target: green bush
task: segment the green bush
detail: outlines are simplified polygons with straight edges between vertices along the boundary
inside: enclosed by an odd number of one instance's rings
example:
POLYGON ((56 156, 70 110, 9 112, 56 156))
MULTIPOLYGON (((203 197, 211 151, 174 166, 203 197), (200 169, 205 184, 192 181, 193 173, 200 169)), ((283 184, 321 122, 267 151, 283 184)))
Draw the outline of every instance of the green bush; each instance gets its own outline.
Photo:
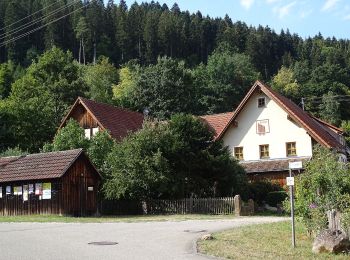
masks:
POLYGON ((350 218, 348 214, 350 206, 349 204, 350 194, 350 178, 349 169, 346 164, 339 162, 339 155, 334 152, 316 145, 314 149, 314 154, 312 160, 307 163, 305 171, 300 175, 296 177, 295 188, 295 210, 296 216, 300 218, 307 227, 309 234, 316 234, 321 230, 326 227, 327 222, 326 215, 328 210, 336 210, 345 213, 343 220, 344 225, 350 225, 350 218))
POLYGON ((265 200, 268 205, 275 207, 278 205, 276 204, 281 204, 288 196, 288 194, 284 191, 273 191, 268 193, 265 200))
POLYGON ((282 187, 280 185, 272 183, 266 180, 267 181, 257 181, 249 183, 246 188, 243 194, 242 195, 243 200, 253 199, 258 205, 262 205, 263 201, 267 201, 266 200, 267 195, 271 192, 278 191, 283 191, 282 187))

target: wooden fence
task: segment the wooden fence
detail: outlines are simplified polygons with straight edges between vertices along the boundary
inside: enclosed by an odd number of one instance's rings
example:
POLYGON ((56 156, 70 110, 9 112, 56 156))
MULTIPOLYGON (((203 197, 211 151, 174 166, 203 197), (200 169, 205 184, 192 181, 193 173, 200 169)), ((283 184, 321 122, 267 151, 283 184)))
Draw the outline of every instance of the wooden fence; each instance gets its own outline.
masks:
MULTIPOLYGON (((225 214, 250 215, 254 213, 254 202, 244 203, 239 199, 240 203, 237 203, 237 195, 236 197, 214 198, 188 198, 176 200, 154 200, 138 201, 134 200, 130 201, 126 200, 101 200, 99 203, 99 213, 102 215, 141 215, 146 214, 150 215, 163 214, 205 214, 220 215, 225 214)), ((38 195, 30 194, 27 201, 23 201, 23 197, 16 195, 6 195, 0 199, 0 216, 29 215, 61 214, 60 202, 61 202, 60 193, 53 190, 51 200, 40 200, 38 195)))
MULTIPOLYGON (((158 200, 136 201, 114 200, 104 200, 100 202, 100 213, 103 215, 125 215, 148 214, 152 215, 157 214, 211 214, 215 215, 230 214, 235 214, 235 210, 234 197, 226 197, 222 198, 188 198, 176 200, 158 200)), ((254 205, 243 203, 239 206, 243 209, 239 211, 241 215, 246 215, 254 213, 254 205)))

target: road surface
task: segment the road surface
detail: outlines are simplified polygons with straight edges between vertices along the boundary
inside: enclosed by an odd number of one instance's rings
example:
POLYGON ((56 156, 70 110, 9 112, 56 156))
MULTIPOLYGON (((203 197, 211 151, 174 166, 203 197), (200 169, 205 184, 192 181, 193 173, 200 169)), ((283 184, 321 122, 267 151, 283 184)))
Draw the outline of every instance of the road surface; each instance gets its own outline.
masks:
POLYGON ((119 259, 165 260, 172 259, 208 259, 207 257, 196 253, 195 242, 201 235, 212 232, 251 224, 266 223, 286 220, 286 218, 274 217, 242 217, 229 220, 200 220, 156 222, 122 223, 0 223, 0 259, 9 260, 65 260, 96 259, 100 260, 119 259), (110 245, 100 245, 88 244, 95 242, 113 242, 118 244, 110 245))

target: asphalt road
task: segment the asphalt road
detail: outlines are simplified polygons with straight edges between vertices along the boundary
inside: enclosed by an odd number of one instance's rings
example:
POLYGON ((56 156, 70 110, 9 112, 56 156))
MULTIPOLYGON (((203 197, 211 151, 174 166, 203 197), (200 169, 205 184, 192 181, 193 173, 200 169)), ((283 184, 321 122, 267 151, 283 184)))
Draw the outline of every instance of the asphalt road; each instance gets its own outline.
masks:
POLYGON ((198 220, 174 222, 151 222, 129 223, 35 223, 0 223, 0 260, 54 260, 97 259, 101 260, 110 259, 140 259, 145 260, 152 259, 208 259, 207 257, 197 254, 195 248, 195 241, 202 235, 211 232, 252 224, 273 222, 285 220, 285 218, 267 217, 243 217, 230 220, 198 220), (117 242, 117 245, 93 245, 88 243, 101 241, 117 242))

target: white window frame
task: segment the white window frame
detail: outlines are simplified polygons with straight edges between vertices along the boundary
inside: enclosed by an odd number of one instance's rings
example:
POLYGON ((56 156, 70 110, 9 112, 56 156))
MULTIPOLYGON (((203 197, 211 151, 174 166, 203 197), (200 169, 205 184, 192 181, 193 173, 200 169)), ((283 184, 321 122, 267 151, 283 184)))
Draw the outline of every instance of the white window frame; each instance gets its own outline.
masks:
POLYGON ((91 139, 91 130, 89 127, 88 129, 84 129, 85 134, 85 138, 89 140, 91 139))

